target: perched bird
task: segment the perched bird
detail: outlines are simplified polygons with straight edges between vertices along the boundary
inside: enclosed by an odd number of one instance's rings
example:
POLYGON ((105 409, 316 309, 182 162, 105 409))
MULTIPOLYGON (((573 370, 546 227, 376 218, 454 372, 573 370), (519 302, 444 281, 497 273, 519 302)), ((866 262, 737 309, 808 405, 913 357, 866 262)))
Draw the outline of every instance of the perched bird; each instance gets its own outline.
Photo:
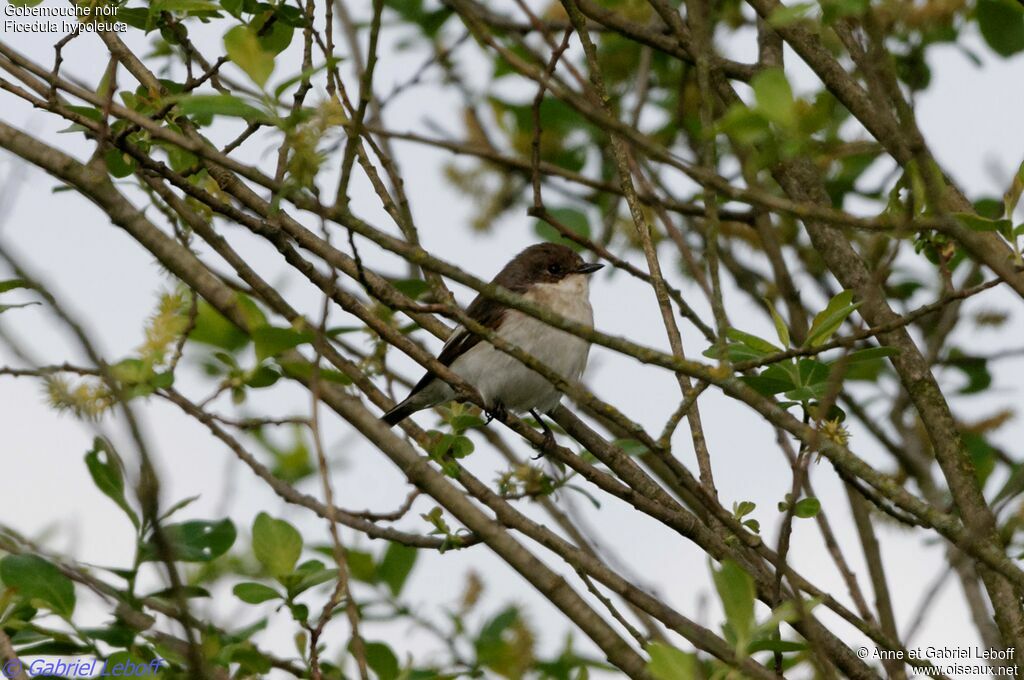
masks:
MULTIPOLYGON (((490 416, 530 411, 550 435, 538 412, 547 413, 557 405, 562 395, 548 380, 516 359, 459 326, 443 347, 438 360, 480 392, 490 416)), ((513 258, 491 282, 576 322, 593 325, 593 314, 589 299, 589 276, 605 265, 584 262, 578 254, 564 245, 545 243, 528 247, 513 258)), ((555 328, 533 317, 478 294, 466 311, 477 322, 496 331, 502 338, 519 347, 570 381, 578 381, 585 367, 590 346, 588 341, 555 328)), ((429 371, 413 388, 408 397, 381 417, 391 427, 413 413, 453 399, 456 391, 429 371)))

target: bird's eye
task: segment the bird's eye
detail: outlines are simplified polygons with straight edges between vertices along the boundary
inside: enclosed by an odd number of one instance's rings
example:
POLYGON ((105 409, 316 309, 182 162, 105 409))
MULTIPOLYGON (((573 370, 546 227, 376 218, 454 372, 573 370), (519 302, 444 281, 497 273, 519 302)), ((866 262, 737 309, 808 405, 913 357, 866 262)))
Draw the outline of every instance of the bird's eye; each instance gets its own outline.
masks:
POLYGON ((553 264, 548 267, 548 272, 553 275, 557 275, 561 274, 561 268, 558 264, 553 264))

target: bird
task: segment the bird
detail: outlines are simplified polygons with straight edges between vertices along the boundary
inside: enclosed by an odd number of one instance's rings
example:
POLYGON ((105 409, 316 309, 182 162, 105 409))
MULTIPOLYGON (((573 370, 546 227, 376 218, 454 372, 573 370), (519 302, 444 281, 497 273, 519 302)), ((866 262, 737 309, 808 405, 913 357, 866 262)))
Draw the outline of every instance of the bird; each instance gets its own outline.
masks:
MULTIPOLYGON (((495 417, 502 421, 507 413, 530 413, 544 429, 546 439, 554 438, 539 414, 551 412, 561 399, 561 392, 544 377, 459 325, 445 343, 437 359, 478 391, 483 398, 488 422, 495 417)), ((562 244, 546 242, 529 246, 517 254, 494 278, 492 282, 572 321, 593 326, 593 313, 589 297, 589 277, 605 265, 585 262, 577 252, 562 244)), ((590 345, 587 340, 553 327, 540 320, 479 294, 465 310, 469 317, 496 332, 500 337, 525 351, 569 381, 578 382, 586 366, 590 345)), ((451 400, 456 396, 455 390, 429 370, 415 385, 407 397, 382 416, 383 422, 392 427, 414 413, 451 400)))

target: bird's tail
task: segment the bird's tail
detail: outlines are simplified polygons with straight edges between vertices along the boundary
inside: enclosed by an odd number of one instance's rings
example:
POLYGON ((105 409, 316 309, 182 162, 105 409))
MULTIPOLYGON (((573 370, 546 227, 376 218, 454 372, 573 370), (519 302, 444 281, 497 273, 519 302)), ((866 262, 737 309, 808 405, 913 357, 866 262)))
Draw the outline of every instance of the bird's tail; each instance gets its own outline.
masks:
POLYGON ((413 403, 412 395, 384 414, 380 419, 390 427, 392 427, 400 422, 421 408, 413 403))

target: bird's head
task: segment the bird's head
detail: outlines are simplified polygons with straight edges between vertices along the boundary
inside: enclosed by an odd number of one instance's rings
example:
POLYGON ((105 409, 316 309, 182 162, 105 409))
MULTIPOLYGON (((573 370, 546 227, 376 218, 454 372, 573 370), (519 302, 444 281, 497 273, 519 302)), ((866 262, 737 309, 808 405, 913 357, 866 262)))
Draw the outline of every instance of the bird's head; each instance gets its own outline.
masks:
POLYGON ((570 276, 577 275, 590 275, 605 266, 599 263, 587 263, 575 251, 564 245, 552 243, 543 243, 531 246, 520 252, 504 269, 501 276, 516 287, 538 283, 557 283, 570 276))

